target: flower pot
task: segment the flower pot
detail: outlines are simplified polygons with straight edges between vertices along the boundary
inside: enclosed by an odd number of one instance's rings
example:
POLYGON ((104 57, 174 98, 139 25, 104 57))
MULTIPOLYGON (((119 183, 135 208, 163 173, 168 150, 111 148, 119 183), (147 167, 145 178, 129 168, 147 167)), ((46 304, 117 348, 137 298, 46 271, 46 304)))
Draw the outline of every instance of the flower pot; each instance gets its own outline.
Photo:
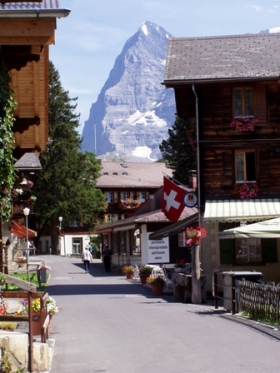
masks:
POLYGON ((151 285, 153 295, 162 295, 163 293, 163 291, 164 285, 160 284, 154 284, 156 285, 151 285))
POLYGON ((134 274, 135 273, 130 272, 128 273, 126 273, 126 278, 128 279, 132 279, 134 274))
POLYGON ((22 262, 23 263, 18 263, 18 266, 21 267, 25 267, 26 265, 26 263, 22 262))
POLYGON ((147 278, 151 275, 147 274, 139 274, 140 278, 141 284, 146 284, 146 282, 147 278))

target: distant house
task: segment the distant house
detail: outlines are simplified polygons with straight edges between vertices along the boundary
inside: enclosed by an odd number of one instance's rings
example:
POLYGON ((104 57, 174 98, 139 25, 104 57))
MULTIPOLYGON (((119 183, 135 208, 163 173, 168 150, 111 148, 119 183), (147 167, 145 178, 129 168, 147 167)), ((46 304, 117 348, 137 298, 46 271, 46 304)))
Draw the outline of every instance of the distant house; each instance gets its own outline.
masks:
MULTIPOLYGON (((104 224, 94 231, 90 231, 88 226, 80 222, 74 222, 70 227, 64 227, 60 241, 60 251, 61 255, 80 255, 92 235, 97 234, 101 234, 102 248, 105 243, 113 244, 116 240, 111 233, 110 224, 122 224, 127 219, 143 208, 145 203, 156 203, 153 200, 156 192, 161 188, 164 174, 171 175, 171 170, 166 168, 165 163, 160 163, 113 161, 101 161, 101 174, 96 183, 96 188, 100 189, 105 195, 107 203, 107 209, 104 214, 104 224)), ((41 247, 43 252, 49 252, 49 237, 45 236, 41 241, 41 247)), ((122 238, 120 238, 120 245, 117 252, 124 252, 122 238)))
POLYGON ((168 237, 168 227, 171 223, 165 216, 161 210, 162 187, 164 174, 169 176, 173 173, 162 163, 111 162, 103 161, 102 166, 102 175, 98 180, 96 186, 102 190, 107 198, 108 208, 105 214, 105 224, 96 228, 95 233, 100 234, 102 238, 102 248, 107 243, 113 251, 113 264, 120 266, 127 263, 136 264, 149 264, 175 263, 176 259, 183 259, 190 260, 190 254, 187 248, 184 233, 180 233, 189 222, 197 221, 197 209, 185 208, 181 216, 181 220, 177 223, 176 228, 172 227, 172 237, 168 237), (128 199, 136 200, 140 203, 133 207, 123 203, 128 199), (154 232, 159 232, 154 238, 149 236, 154 232))
POLYGON ((199 143, 197 147, 199 153, 198 178, 200 196, 199 205, 200 220, 208 232, 208 237, 201 241, 202 266, 207 277, 207 289, 211 290, 212 275, 214 270, 257 270, 262 272, 264 281, 280 282, 279 262, 280 258, 280 239, 266 239, 261 237, 252 239, 237 239, 219 240, 218 233, 224 229, 255 221, 278 217, 280 212, 280 38, 280 34, 258 34, 250 35, 170 39, 163 84, 168 88, 173 88, 175 92, 177 115, 181 118, 196 118, 199 143))

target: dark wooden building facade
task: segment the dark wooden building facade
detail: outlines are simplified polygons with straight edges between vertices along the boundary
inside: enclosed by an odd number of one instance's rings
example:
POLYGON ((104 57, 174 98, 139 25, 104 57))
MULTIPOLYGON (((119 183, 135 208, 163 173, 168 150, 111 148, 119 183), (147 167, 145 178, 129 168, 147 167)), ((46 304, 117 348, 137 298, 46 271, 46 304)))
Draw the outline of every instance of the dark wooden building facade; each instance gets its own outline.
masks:
POLYGON ((197 130, 199 209, 202 223, 207 228, 208 237, 202 241, 202 258, 204 270, 208 277, 208 287, 210 288, 212 274, 215 269, 257 269, 263 271, 264 279, 279 282, 279 242, 260 239, 254 240, 219 240, 218 231, 259 220, 265 220, 279 216, 280 210, 280 45, 280 34, 258 34, 248 35, 196 38, 170 39, 163 85, 174 89, 178 116, 185 119, 196 118, 197 130))

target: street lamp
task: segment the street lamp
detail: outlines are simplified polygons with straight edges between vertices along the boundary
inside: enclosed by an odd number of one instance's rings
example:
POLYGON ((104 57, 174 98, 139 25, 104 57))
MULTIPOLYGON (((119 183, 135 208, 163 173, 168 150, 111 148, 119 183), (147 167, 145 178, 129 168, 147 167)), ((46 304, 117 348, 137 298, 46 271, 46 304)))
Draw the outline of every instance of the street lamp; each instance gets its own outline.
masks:
POLYGON ((26 249, 27 265, 27 270, 28 282, 29 280, 29 271, 28 273, 29 265, 29 251, 28 234, 28 218, 30 211, 31 210, 27 207, 26 206, 23 210, 24 216, 25 214, 26 222, 26 245, 27 251, 26 249))
MULTIPOLYGON (((60 256, 61 254, 61 238, 62 224, 63 217, 61 216, 59 216, 58 221, 59 219, 60 227, 60 231, 59 240, 59 244, 60 256)), ((65 252, 65 247, 64 250, 65 252)))

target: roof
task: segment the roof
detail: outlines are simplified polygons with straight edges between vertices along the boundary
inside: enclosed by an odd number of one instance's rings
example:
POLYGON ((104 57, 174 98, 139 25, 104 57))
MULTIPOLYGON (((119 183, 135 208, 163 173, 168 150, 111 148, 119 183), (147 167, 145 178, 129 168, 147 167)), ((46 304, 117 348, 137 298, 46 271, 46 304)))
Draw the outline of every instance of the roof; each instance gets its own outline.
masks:
POLYGON ((38 1, 30 2, 11 2, 4 4, 0 4, 0 9, 14 10, 25 9, 59 9, 60 7, 59 0, 43 0, 39 2, 38 1))
POLYGON ((61 9, 60 7, 59 0, 43 0, 40 2, 9 2, 4 4, 0 3, 0 18, 60 18, 67 17, 71 11, 68 9, 61 9))
MULTIPOLYGON (((111 223, 105 224, 96 228, 96 233, 99 233, 99 231, 103 231, 106 229, 113 229, 123 227, 128 227, 133 224, 159 223, 171 223, 166 217, 164 213, 160 210, 156 210, 151 212, 139 215, 134 215, 128 218, 119 220, 111 223)), ((194 215, 197 215, 197 208, 191 208, 185 207, 180 217, 179 221, 180 221, 194 215)))
POLYGON ((38 171, 42 169, 42 167, 38 156, 34 153, 26 153, 15 163, 14 167, 20 171, 38 171))
POLYGON ((173 38, 169 39, 169 44, 163 85, 167 86, 176 83, 191 83, 208 81, 227 80, 256 79, 267 79, 278 78, 280 73, 280 33, 272 34, 253 34, 230 36, 210 37, 188 38, 173 38))
POLYGON ((149 163, 147 162, 132 162, 110 161, 101 161, 101 176, 98 178, 96 186, 98 188, 129 188, 160 188, 163 184, 163 178, 164 174, 172 177, 172 170, 167 168, 164 163, 156 162, 149 163))
POLYGON ((262 220, 270 218, 275 218, 279 216, 280 206, 280 198, 272 198, 270 199, 260 199, 238 200, 206 200, 204 219, 206 221, 228 222, 233 221, 253 221, 262 220))

